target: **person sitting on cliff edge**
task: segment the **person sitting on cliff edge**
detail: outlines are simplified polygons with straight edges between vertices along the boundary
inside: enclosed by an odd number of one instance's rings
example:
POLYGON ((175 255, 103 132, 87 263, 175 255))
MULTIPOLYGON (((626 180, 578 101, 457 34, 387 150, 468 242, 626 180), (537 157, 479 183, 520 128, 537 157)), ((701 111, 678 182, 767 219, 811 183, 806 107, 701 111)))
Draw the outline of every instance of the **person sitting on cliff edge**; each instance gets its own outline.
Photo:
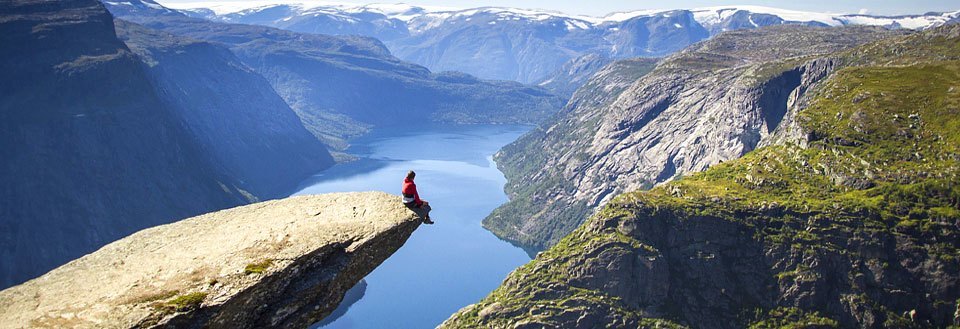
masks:
POLYGON ((425 224, 432 224, 434 223, 429 216, 431 209, 428 202, 420 199, 414 180, 417 173, 411 170, 407 174, 405 179, 404 179, 401 192, 403 196, 402 202, 410 209, 420 216, 425 224))

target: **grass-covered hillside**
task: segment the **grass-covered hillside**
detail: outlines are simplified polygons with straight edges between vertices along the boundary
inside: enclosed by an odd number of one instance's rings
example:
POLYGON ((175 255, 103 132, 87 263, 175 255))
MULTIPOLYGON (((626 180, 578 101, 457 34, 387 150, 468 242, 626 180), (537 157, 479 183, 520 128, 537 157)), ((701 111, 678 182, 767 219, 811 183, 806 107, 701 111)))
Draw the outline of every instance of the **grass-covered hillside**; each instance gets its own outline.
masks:
POLYGON ((943 327, 955 325, 960 295, 960 104, 960 26, 955 25, 863 46, 836 56, 848 66, 836 72, 815 90, 810 102, 791 119, 801 138, 758 149, 743 157, 644 192, 623 193, 558 244, 510 275, 498 289, 479 303, 465 308, 445 323, 446 327, 543 327, 583 328, 600 327, 788 328, 852 327, 880 328, 943 327))

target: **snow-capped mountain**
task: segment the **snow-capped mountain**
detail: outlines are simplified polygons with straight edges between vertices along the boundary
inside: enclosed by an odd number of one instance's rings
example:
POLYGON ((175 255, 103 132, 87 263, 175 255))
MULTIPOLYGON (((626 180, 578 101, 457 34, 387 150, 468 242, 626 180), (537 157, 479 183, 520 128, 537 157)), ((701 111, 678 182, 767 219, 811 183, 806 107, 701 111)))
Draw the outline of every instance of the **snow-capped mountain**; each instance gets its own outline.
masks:
POLYGON ((569 60, 591 53, 613 58, 664 56, 723 31, 787 24, 817 26, 872 25, 893 28, 926 29, 957 20, 960 12, 930 13, 921 15, 883 16, 805 12, 758 6, 723 6, 691 9, 653 10, 614 13, 601 17, 575 15, 543 10, 491 7, 465 9, 431 8, 400 4, 372 4, 360 6, 347 4, 297 3, 272 4, 260 2, 212 3, 169 3, 174 7, 191 16, 226 22, 265 25, 300 32, 330 34, 355 34, 375 37, 383 41, 397 57, 423 65, 435 71, 453 70, 466 72, 484 78, 536 82, 552 74, 569 60))

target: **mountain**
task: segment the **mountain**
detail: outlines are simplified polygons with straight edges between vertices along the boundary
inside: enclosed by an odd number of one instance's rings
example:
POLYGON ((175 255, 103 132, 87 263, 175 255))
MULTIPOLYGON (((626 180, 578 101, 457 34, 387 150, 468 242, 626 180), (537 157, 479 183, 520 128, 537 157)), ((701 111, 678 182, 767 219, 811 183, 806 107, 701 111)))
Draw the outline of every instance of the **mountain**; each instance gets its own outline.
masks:
POLYGON ((4 50, 0 54, 5 75, 0 81, 1 154, 2 216, 0 223, 0 287, 24 281, 137 230, 202 213, 250 202, 286 196, 304 178, 334 164, 330 154, 264 79, 240 62, 227 48, 153 31, 114 19, 98 1, 50 1, 33 0, 6 2, 1 6, 4 50))
MULTIPOLYGON (((960 26, 953 25, 904 36, 897 36, 831 54, 818 54, 775 63, 764 70, 725 68, 704 79, 781 79, 795 75, 802 88, 791 92, 785 116, 765 145, 743 156, 651 189, 620 194, 571 234, 508 277, 499 288, 477 304, 466 307, 440 326, 452 328, 529 327, 591 328, 600 326, 618 328, 948 328, 960 321, 960 232, 960 129, 960 26)), ((799 36, 821 35, 821 42, 842 39, 808 30, 763 29, 757 32, 721 34, 713 42, 736 46, 734 41, 796 44, 799 36)), ((732 57, 719 56, 681 64, 668 59, 644 80, 652 82, 660 70, 701 70, 691 65, 714 65, 732 57)), ((672 58, 676 61, 711 46, 710 41, 672 58)), ((748 97, 728 104, 748 107, 759 95, 743 94, 748 97)), ((848 28, 828 33, 853 33, 848 28)))
POLYGON ((457 10, 399 5, 369 5, 363 6, 298 4, 294 3, 270 5, 259 3, 240 8, 219 7, 212 9, 196 8, 197 4, 182 4, 183 11, 191 16, 224 22, 265 25, 299 32, 312 33, 370 36, 382 40, 397 57, 422 65, 434 71, 459 71, 489 79, 513 80, 527 83, 542 82, 569 61, 587 54, 594 54, 612 58, 657 57, 668 55, 696 42, 725 31, 785 24, 815 26, 869 25, 920 30, 941 25, 960 17, 960 12, 896 16, 851 15, 804 12, 757 6, 729 6, 668 10, 647 10, 612 14, 602 17, 570 15, 551 11, 490 7, 457 10))
MULTIPOLYGON (((568 99, 596 73, 608 64, 614 61, 613 59, 603 56, 595 54, 587 54, 570 60, 562 66, 555 72, 537 84, 558 95, 560 95, 568 99)), ((655 63, 656 59, 649 59, 650 63, 655 63)))
POLYGON ((208 19, 230 23, 262 25, 275 27, 287 30, 307 33, 337 35, 355 35, 374 36, 381 40, 392 40, 410 35, 405 22, 395 16, 400 15, 416 15, 426 13, 426 10, 417 7, 398 5, 393 8, 374 5, 365 6, 352 10, 344 11, 329 7, 305 8, 301 6, 281 4, 264 8, 250 9, 218 16, 212 11, 200 9, 185 10, 181 11, 191 17, 208 19))
POLYGON ((434 122, 479 123, 535 123, 557 111, 564 101, 544 89, 507 81, 486 81, 458 72, 433 73, 421 66, 402 61, 392 56, 385 46, 377 40, 365 37, 338 37, 316 34, 308 34, 252 25, 218 23, 184 16, 169 16, 163 11, 153 10, 150 0, 128 0, 122 5, 108 3, 108 8, 139 8, 137 14, 120 18, 173 34, 220 44, 228 47, 245 64, 264 77, 278 94, 289 104, 312 133, 334 149, 342 150, 348 145, 346 140, 364 133, 374 126, 417 125, 434 122))
POLYGON ((712 165, 737 158, 753 150, 780 125, 788 108, 833 66, 781 69, 796 63, 899 33, 874 27, 824 28, 779 26, 761 29, 726 32, 660 61, 653 70, 621 65, 623 72, 601 72, 577 92, 561 113, 497 152, 495 159, 508 180, 506 189, 511 200, 497 209, 483 221, 483 225, 502 238, 513 241, 529 250, 541 250, 554 244, 581 224, 587 215, 619 193, 639 189, 646 189, 689 173, 701 171, 712 165))
POLYGON ((300 181, 331 165, 334 161, 326 147, 305 128, 295 113, 273 89, 267 80, 245 65, 225 47, 153 30, 131 23, 119 20, 115 24, 119 38, 143 61, 163 103, 181 120, 195 140, 202 145, 202 151, 229 176, 242 178, 238 187, 262 199, 268 199, 287 196, 300 181))
POLYGON ((4 328, 290 328, 304 328, 325 318, 335 310, 347 291, 399 249, 422 222, 414 213, 402 205, 399 197, 380 192, 363 192, 292 197, 220 211, 141 231, 58 268, 37 279, 0 292, 0 322, 4 328))
POLYGON ((164 106, 139 58, 116 36, 112 16, 96 1, 23 0, 0 2, 0 42, 5 45, 0 51, 0 70, 5 72, 0 81, 0 207, 0 285, 5 287, 22 282, 136 230, 196 214, 247 202, 235 179, 221 173, 216 165, 203 155, 177 117, 164 106))

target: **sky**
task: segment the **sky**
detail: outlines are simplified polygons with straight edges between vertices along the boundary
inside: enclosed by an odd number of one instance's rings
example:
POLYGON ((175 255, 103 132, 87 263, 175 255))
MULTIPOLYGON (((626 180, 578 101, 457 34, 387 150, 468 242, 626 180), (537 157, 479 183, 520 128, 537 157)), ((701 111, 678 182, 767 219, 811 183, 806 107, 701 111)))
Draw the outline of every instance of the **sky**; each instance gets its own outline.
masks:
MULTIPOLYGON (((705 7, 727 5, 755 5, 805 11, 832 13, 861 13, 885 15, 920 14, 933 11, 940 12, 960 10, 960 1, 952 0, 800 0, 751 1, 747 0, 713 1, 701 0, 651 1, 623 0, 553 0, 549 1, 537 0, 370 0, 335 0, 335 2, 360 4, 375 3, 396 3, 401 2, 421 6, 433 6, 463 8, 470 8, 486 6, 511 7, 530 9, 545 9, 572 14, 596 16, 603 16, 610 13, 649 9, 671 9, 705 7)), ((198 2, 213 3, 221 0, 155 0, 162 4, 172 4, 188 2, 198 2)), ((222 0, 225 2, 238 2, 247 1, 261 3, 268 0, 222 0)), ((294 0, 277 0, 273 2, 297 2, 294 0)))

